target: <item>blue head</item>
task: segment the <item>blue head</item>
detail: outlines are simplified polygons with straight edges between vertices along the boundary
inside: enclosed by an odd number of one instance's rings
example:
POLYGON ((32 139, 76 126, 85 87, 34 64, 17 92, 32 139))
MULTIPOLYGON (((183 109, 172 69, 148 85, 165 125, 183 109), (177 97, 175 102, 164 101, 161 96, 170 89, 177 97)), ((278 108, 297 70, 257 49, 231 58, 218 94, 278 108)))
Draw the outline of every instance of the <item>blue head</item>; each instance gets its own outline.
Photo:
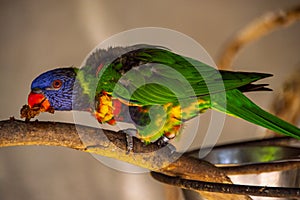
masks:
POLYGON ((76 77, 75 68, 58 68, 53 70, 48 71, 40 75, 34 79, 31 85, 31 92, 28 98, 28 106, 33 107, 36 105, 40 104, 46 100, 54 110, 72 110, 72 98, 73 88, 76 77))

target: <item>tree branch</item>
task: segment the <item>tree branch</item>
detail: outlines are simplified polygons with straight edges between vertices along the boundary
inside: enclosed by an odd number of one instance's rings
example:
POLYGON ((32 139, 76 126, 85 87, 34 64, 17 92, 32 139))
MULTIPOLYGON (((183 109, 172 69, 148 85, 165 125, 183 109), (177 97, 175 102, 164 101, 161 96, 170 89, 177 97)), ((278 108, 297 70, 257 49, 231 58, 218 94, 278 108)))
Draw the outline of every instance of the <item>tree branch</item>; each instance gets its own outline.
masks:
MULTIPOLYGON (((219 169, 213 165, 205 161, 189 157, 173 151, 169 148, 163 148, 162 151, 156 143, 146 145, 137 139, 134 139, 134 153, 126 154, 126 137, 123 133, 83 126, 65 123, 51 122, 42 122, 38 121, 30 122, 25 122, 11 118, 10 120, 0 121, 0 147, 27 145, 39 145, 62 146, 86 152, 93 153, 127 162, 147 169, 169 175, 196 180, 203 181, 225 183, 231 184, 230 179, 219 169), (79 137, 78 132, 83 133, 79 137)), ((232 195, 224 197, 219 194, 200 192, 201 195, 208 199, 251 199, 247 196, 240 196, 232 195)))
POLYGON ((180 168, 190 165, 200 164, 213 177, 207 177, 207 180, 210 180, 230 182, 224 173, 217 172, 213 170, 208 170, 212 165, 206 162, 195 159, 186 159, 186 157, 181 157, 178 162, 173 160, 180 157, 180 154, 176 152, 172 152, 171 148, 163 148, 163 150, 159 150, 159 146, 154 143, 152 144, 146 145, 137 139, 134 138, 134 153, 126 154, 126 137, 124 133, 84 126, 65 123, 36 121, 32 122, 24 122, 19 120, 11 119, 10 120, 0 121, 0 147, 27 145, 39 145, 62 146, 86 152, 93 153, 121 160, 150 170, 161 171, 172 174, 184 174, 187 172, 194 176, 202 176, 198 173, 204 175, 203 171, 196 168, 193 168, 181 170, 180 168), (78 135, 78 132, 83 133, 84 131, 84 135, 78 135))

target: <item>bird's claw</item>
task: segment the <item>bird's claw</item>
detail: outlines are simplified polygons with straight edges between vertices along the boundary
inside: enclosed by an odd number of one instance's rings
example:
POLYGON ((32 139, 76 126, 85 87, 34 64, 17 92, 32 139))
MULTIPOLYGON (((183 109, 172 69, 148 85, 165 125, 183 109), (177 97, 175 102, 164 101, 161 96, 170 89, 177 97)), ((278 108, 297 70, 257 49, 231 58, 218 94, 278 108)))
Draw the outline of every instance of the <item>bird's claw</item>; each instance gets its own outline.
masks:
MULTIPOLYGON (((127 155, 133 152, 133 146, 134 148, 133 140, 133 136, 136 136, 137 134, 137 130, 131 128, 119 131, 126 134, 126 153, 127 155)), ((158 138, 157 145, 160 147, 167 147, 170 151, 172 155, 175 151, 176 153, 176 148, 171 144, 169 144, 170 139, 168 137, 164 136, 162 136, 159 140, 158 138)))
POLYGON ((174 146, 168 142, 171 140, 167 137, 165 136, 163 136, 157 141, 157 145, 160 147, 167 147, 170 151, 172 155, 175 151, 176 153, 176 149, 175 146, 174 146))
POLYGON ((127 142, 126 153, 127 155, 131 152, 133 151, 133 137, 131 135, 127 134, 126 135, 126 144, 127 142))
POLYGON ((165 136, 163 136, 159 138, 157 142, 158 146, 163 147, 167 145, 170 140, 170 139, 165 136))
POLYGON ((135 136, 137 132, 137 131, 138 130, 134 129, 129 128, 129 129, 122 130, 120 131, 126 134, 126 154, 131 154, 129 153, 133 151, 133 136, 135 136))

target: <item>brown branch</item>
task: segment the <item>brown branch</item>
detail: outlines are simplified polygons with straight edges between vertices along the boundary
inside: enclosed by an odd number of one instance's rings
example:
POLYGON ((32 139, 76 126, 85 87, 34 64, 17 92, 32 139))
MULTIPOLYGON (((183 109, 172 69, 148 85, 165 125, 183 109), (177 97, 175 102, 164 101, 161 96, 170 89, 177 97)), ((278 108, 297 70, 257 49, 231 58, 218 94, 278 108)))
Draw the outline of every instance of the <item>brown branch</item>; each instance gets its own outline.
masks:
POLYGON ((291 9, 285 11, 281 10, 276 12, 269 13, 255 20, 239 31, 232 41, 231 41, 223 51, 220 58, 217 66, 221 69, 230 69, 233 61, 236 56, 240 50, 250 43, 261 38, 262 37, 280 28, 286 27, 294 23, 300 19, 300 7, 299 5, 291 9))
POLYGON ((179 177, 175 177, 169 176, 155 172, 151 172, 152 177, 161 182, 162 182, 179 187, 186 189, 199 191, 199 190, 203 191, 212 192, 219 192, 233 194, 237 194, 241 195, 244 194, 256 196, 275 197, 282 197, 291 198, 295 197, 295 198, 300 196, 300 188, 290 188, 272 187, 256 186, 236 185, 220 183, 212 183, 200 181, 190 180, 184 179, 179 177))
MULTIPOLYGON (((12 119, 0 122, 0 147, 27 145, 39 145, 62 146, 86 152, 93 153, 127 162, 147 169, 169 175, 201 181, 224 183, 231 183, 230 179, 221 170, 207 162, 186 156, 176 152, 172 152, 171 148, 165 148, 161 149, 155 144, 151 144, 146 146, 138 140, 134 138, 134 153, 126 154, 126 139, 123 133, 83 126, 65 123, 51 122, 26 122, 12 119)), ((222 194, 201 192, 199 193, 207 199, 250 199, 248 196, 243 196, 229 195, 224 198, 222 194)))

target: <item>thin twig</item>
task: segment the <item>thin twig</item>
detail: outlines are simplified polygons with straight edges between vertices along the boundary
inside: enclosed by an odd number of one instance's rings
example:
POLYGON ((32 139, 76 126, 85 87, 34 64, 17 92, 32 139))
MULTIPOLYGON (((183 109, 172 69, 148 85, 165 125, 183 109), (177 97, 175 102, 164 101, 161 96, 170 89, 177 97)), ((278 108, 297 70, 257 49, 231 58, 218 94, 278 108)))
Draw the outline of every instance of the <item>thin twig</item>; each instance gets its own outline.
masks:
MULTIPOLYGON (((282 171, 296 169, 300 169, 300 163, 299 159, 286 158, 288 159, 280 161, 274 162, 267 162, 248 164, 241 165, 235 166, 220 166, 218 167, 225 171, 227 175, 234 175, 257 174, 278 171, 282 171)), ((287 147, 292 148, 292 147, 296 148, 300 148, 300 141, 297 139, 289 137, 276 137, 274 138, 270 138, 259 140, 240 142, 228 144, 220 145, 213 148, 216 149, 224 149, 250 146, 254 146, 258 147, 259 146, 263 147, 268 146, 287 147)), ((199 154, 199 149, 195 149, 195 150, 184 153, 186 155, 194 157, 199 154)))
MULTIPOLYGON (((234 147, 253 146, 272 146, 291 147, 295 147, 300 148, 300 140, 298 140, 298 139, 286 136, 282 136, 284 137, 277 137, 265 138, 257 140, 252 140, 237 142, 233 143, 223 144, 213 147, 216 148, 227 148, 234 147)), ((199 149, 188 151, 187 154, 197 154, 199 151, 199 149)), ((208 147, 208 149, 211 149, 211 147, 208 147)))
POLYGON ((300 188, 289 188, 273 187, 255 186, 237 185, 218 183, 205 182, 201 181, 189 180, 178 177, 174 177, 155 172, 151 172, 152 177, 161 182, 162 182, 179 187, 187 189, 199 191, 199 190, 203 191, 212 192, 219 192, 231 194, 240 194, 238 195, 245 194, 254 196, 277 197, 285 197, 287 198, 300 197, 300 188))
POLYGON ((300 169, 300 161, 286 161, 284 162, 264 163, 260 163, 245 165, 239 166, 225 167, 221 167, 226 173, 228 175, 236 175, 255 174, 265 173, 267 172, 282 171, 296 169, 300 169))
POLYGON ((223 51, 220 58, 217 66, 221 69, 230 69, 233 61, 236 56, 241 49, 248 44, 263 37, 264 36, 280 28, 286 27, 300 20, 300 7, 299 5, 291 9, 285 10, 287 11, 281 10, 276 12, 268 13, 250 23, 240 31, 236 35, 223 51))

